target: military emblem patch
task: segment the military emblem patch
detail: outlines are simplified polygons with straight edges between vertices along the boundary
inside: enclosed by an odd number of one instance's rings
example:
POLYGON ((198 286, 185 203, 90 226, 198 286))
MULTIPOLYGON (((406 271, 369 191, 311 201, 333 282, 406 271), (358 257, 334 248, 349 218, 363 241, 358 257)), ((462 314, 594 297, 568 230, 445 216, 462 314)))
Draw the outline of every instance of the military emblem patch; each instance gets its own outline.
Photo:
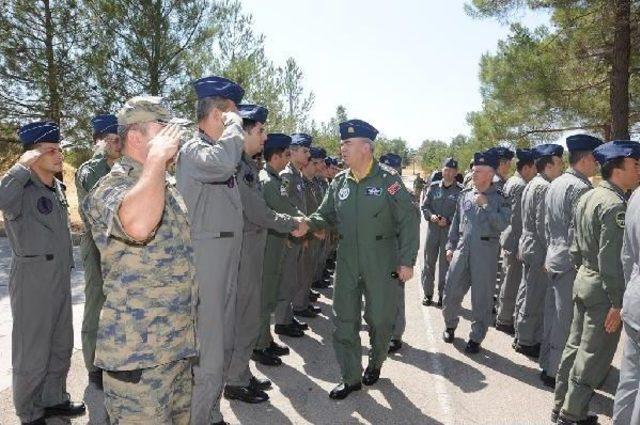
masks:
POLYGON ((251 173, 246 173, 244 176, 244 180, 247 184, 251 186, 253 183, 255 179, 253 174, 251 173))
POLYGON ((387 188, 388 193, 392 195, 394 195, 400 190, 401 186, 398 182, 395 182, 387 188))
POLYGON ((289 180, 284 178, 280 187, 280 195, 284 197, 288 197, 289 180))
POLYGON ((625 224, 625 212, 621 212, 623 211, 617 213, 615 219, 616 223, 620 228, 624 228, 625 224))
POLYGON ((463 208, 466 212, 467 211, 471 209, 473 205, 471 201, 469 200, 465 200, 463 204, 463 208))
POLYGON ((53 204, 52 200, 47 197, 43 196, 37 200, 37 208, 40 213, 47 215, 51 213, 53 209, 53 204))
POLYGON ((355 131, 354 127, 350 126, 351 127, 348 127, 347 131, 350 135, 351 134, 355 133, 355 131))
POLYGON ((433 195, 434 199, 440 199, 442 196, 442 191, 440 189, 436 189, 433 191, 433 195))
POLYGON ((382 192, 382 189, 378 187, 367 187, 366 190, 366 195, 369 196, 381 196, 382 192))
POLYGON ((343 200, 347 199, 350 193, 350 189, 347 187, 342 187, 338 193, 338 198, 341 200, 343 200))

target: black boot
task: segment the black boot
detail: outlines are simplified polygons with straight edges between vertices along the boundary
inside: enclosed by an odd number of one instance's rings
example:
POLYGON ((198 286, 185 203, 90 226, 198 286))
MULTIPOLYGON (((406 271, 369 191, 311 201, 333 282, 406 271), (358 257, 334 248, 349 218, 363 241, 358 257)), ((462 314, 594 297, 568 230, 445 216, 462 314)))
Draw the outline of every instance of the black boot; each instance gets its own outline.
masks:
POLYGON ((422 301, 422 305, 427 306, 431 306, 432 304, 432 296, 425 296, 422 301))
POLYGON ((447 343, 451 343, 455 340, 454 339, 455 328, 446 328, 446 329, 443 333, 442 337, 444 342, 447 343))
POLYGON ((287 325, 276 324, 274 329, 275 333, 280 335, 298 338, 304 336, 304 332, 302 330, 292 323, 287 325))
POLYGON ((269 346, 270 347, 266 348, 267 352, 274 356, 282 356, 287 355, 290 353, 290 349, 288 347, 277 344, 275 341, 272 341, 269 346))
POLYGON ((269 400, 269 396, 264 391, 254 388, 250 386, 234 386, 226 385, 224 389, 224 397, 230 400, 238 400, 247 403, 254 404, 264 402, 269 400))
POLYGON ((295 317, 293 317, 292 322, 293 325, 299 329, 303 331, 308 330, 309 328, 308 324, 305 322, 301 321, 295 317))
POLYGON ((368 386, 370 386, 376 383, 379 379, 381 369, 368 366, 365 370, 363 374, 362 383, 368 386))
POLYGON ((519 343, 517 345, 516 343, 515 351, 517 352, 533 358, 538 358, 540 353, 540 343, 538 343, 534 345, 523 345, 519 343))
POLYGON ((253 375, 250 379, 249 386, 252 388, 260 390, 265 391, 271 388, 272 387, 272 383, 269 379, 265 378, 258 378, 254 376, 253 375))
POLYGON ((282 364, 282 360, 278 357, 274 355, 267 349, 262 349, 258 350, 253 350, 251 357, 252 360, 263 365, 270 366, 279 366, 282 364))
POLYGON ((470 339, 469 339, 467 344, 465 348, 465 352, 471 354, 475 354, 479 352, 480 350, 480 343, 474 341, 470 339))
POLYGON ((362 389, 362 384, 360 383, 355 384, 351 385, 343 383, 338 384, 329 394, 330 399, 339 400, 346 398, 351 392, 357 391, 362 389))
POLYGON ((399 339, 391 339, 388 351, 388 353, 394 353, 401 349, 402 345, 402 341, 399 339))

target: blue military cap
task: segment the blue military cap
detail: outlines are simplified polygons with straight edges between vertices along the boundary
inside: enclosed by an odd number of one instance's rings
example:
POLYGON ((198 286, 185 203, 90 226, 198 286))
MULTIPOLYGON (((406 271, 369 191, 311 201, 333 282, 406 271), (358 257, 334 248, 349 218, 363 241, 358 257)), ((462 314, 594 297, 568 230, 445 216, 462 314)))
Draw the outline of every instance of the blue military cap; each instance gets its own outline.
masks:
POLYGON ((640 145, 638 142, 630 141, 623 141, 620 140, 616 141, 612 141, 601 145, 594 149, 593 154, 596 160, 602 165, 608 161, 618 158, 624 157, 635 158, 640 158, 640 145))
POLYGON ((397 168, 401 167, 402 162, 402 158, 398 155, 394 153, 386 153, 379 158, 379 162, 389 166, 393 168, 397 168))
POLYGON ((523 149, 517 148, 516 152, 516 156, 518 160, 518 161, 529 162, 534 161, 536 157, 535 156, 535 152, 531 149, 523 149))
POLYGON ((59 126, 53 122, 47 121, 39 121, 24 125, 19 129, 18 136, 24 147, 27 147, 37 143, 45 142, 54 143, 59 143, 61 139, 59 126))
POLYGON ((458 168, 458 161, 456 160, 452 157, 448 157, 443 160, 442 166, 448 168, 458 168))
POLYGON ((549 156, 557 156, 561 157, 563 155, 564 149, 561 145, 555 144, 540 144, 533 147, 532 149, 534 153, 536 159, 549 156))
POLYGON ((497 170, 499 160, 496 154, 492 150, 488 150, 483 152, 477 152, 474 154, 473 163, 474 166, 489 166, 497 170))
POLYGON ((371 125, 364 121, 357 119, 353 119, 340 123, 339 126, 341 140, 345 140, 356 137, 360 137, 367 138, 374 141, 379 131, 371 125))
POLYGON ((325 159, 325 163, 327 167, 332 166, 337 166, 338 162, 337 158, 332 157, 330 156, 326 156, 325 159))
POLYGON ((101 114, 103 115, 98 115, 91 119, 91 124, 93 128, 93 134, 103 134, 112 133, 117 134, 118 128, 118 124, 117 117, 112 114, 101 114))
POLYGON ((514 152, 511 150, 503 146, 498 146, 496 147, 490 148, 489 151, 492 151, 496 157, 500 160, 512 160, 514 157, 514 152))
POLYGON ((309 135, 305 133, 294 133, 291 137, 291 145, 294 146, 307 147, 308 149, 311 145, 313 138, 309 135))
POLYGON ((263 124, 266 122, 268 114, 268 109, 262 106, 253 104, 241 104, 243 105, 238 105, 239 115, 244 119, 255 121, 263 124))
POLYGON ((593 150, 602 144, 603 142, 602 140, 596 137, 585 134, 579 134, 575 135, 572 135, 566 138, 566 142, 567 148, 569 152, 576 151, 589 151, 593 150))
POLYGON ((244 89, 234 82, 226 78, 215 76, 209 76, 197 80, 192 83, 198 99, 208 97, 220 97, 232 100, 239 105, 244 95, 244 89))
POLYGON ((326 152, 324 149, 312 146, 311 148, 310 146, 310 155, 311 159, 324 159, 326 156, 326 152))
POLYGON ((279 133, 268 133, 266 141, 264 147, 265 150, 269 149, 288 148, 291 143, 291 137, 285 134, 279 133))

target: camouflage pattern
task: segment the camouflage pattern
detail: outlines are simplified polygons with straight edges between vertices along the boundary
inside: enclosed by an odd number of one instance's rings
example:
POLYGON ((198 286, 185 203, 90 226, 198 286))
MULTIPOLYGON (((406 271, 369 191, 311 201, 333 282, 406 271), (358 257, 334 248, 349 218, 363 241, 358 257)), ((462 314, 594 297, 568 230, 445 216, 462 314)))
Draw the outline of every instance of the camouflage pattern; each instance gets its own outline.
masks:
MULTIPOLYGON (((81 333, 82 349, 86 368, 90 372, 98 370, 94 365, 96 339, 100 312, 105 299, 103 291, 103 283, 100 265, 100 254, 93 240, 89 223, 80 207, 79 211, 84 224, 84 230, 81 236, 80 249, 84 268, 85 290, 85 301, 81 333)), ((75 180, 79 205, 81 205, 86 196, 94 187, 100 178, 104 177, 111 169, 105 156, 97 153, 93 158, 81 165, 76 171, 75 180)))
POLYGON ((186 120, 180 119, 174 117, 170 107, 162 97, 152 96, 138 96, 130 99, 126 102, 122 109, 117 113, 118 125, 126 125, 138 123, 143 123, 157 121, 165 123, 173 123, 185 125, 190 122, 186 120))
POLYGON ((190 421, 190 408, 192 388, 191 364, 189 360, 179 360, 156 366, 136 371, 133 376, 128 372, 108 372, 104 374, 104 384, 105 404, 111 425, 141 424, 159 424, 188 425, 190 421), (138 382, 126 382, 132 380, 138 382))
POLYGON ((197 355, 194 329, 195 307, 197 292, 193 254, 185 205, 175 186, 175 181, 167 174, 164 212, 158 228, 144 243, 134 240, 123 230, 117 212, 125 195, 136 184, 143 170, 143 165, 124 155, 82 203, 83 211, 90 223, 94 240, 101 254, 105 300, 100 318, 97 340, 95 365, 105 370, 120 371, 147 368, 191 357, 197 355))

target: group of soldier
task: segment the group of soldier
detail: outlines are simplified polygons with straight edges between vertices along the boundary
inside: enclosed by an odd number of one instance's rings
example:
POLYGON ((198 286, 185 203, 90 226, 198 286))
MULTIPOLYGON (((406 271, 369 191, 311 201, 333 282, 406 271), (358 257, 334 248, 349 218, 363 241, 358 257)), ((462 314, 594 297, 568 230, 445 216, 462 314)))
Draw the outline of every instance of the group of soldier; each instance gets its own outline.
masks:
POLYGON ((638 287, 640 233, 634 215, 625 220, 626 210, 640 202, 636 195, 629 197, 640 182, 640 144, 632 141, 616 141, 605 143, 593 136, 581 134, 566 138, 569 168, 564 172, 563 145, 543 144, 514 152, 501 146, 475 154, 463 185, 456 181, 459 164, 452 158, 446 158, 441 171, 433 175, 422 196, 421 208, 428 226, 424 248, 424 264, 422 279, 425 307, 433 304, 436 262, 438 266, 438 301, 445 323, 444 342, 453 343, 463 297, 471 289, 471 331, 464 352, 477 353, 490 325, 514 337, 513 347, 516 352, 538 359, 542 383, 555 389, 551 419, 556 424, 596 424, 597 416, 588 411, 590 399, 608 374, 623 326, 627 335, 620 381, 614 408, 614 424, 640 424, 640 403, 636 403, 640 381, 639 314, 640 291, 638 287), (589 179, 597 175, 599 165, 601 181, 595 188, 589 179), (516 174, 508 177, 514 155, 516 159, 516 174), (494 298, 496 275, 500 293, 494 298), (501 273, 497 275, 499 260, 503 263, 501 273))

